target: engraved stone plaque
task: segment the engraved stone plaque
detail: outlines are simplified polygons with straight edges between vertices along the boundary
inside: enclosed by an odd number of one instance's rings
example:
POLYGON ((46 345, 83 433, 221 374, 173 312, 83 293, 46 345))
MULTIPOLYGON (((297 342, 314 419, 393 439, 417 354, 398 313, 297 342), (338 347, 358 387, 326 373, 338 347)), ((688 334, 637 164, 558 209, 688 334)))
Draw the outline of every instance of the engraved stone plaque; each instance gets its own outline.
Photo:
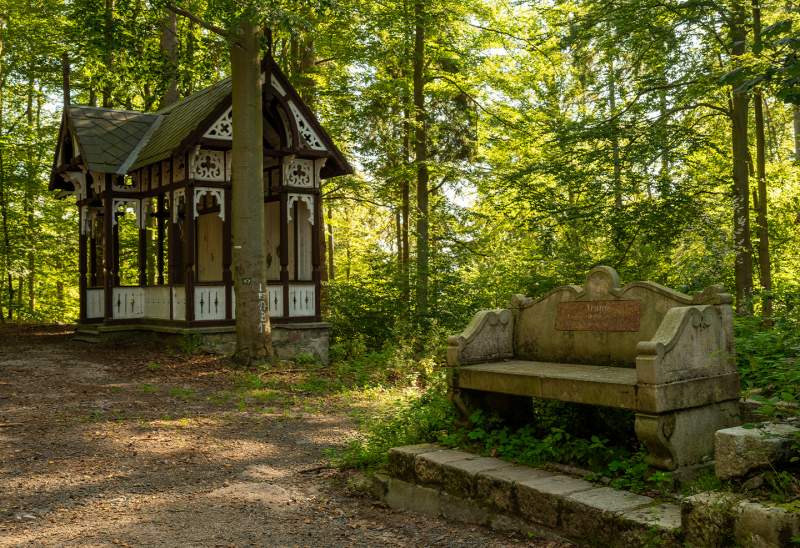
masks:
POLYGON ((556 329, 562 331, 630 332, 637 332, 640 328, 640 318, 641 302, 637 300, 608 300, 604 301, 576 301, 559 303, 556 319, 556 329))

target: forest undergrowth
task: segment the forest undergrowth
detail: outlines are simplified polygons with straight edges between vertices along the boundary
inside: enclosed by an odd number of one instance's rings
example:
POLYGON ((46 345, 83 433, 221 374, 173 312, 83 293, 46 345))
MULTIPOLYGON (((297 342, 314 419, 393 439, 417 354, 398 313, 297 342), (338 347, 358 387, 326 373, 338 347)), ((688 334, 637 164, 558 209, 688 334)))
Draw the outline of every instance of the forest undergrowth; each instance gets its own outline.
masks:
MULTIPOLYGON (((346 449, 332 452, 330 456, 336 466, 374 470, 385 465, 390 447, 428 442, 434 442, 531 466, 562 464, 581 468, 590 472, 588 478, 614 487, 658 496, 673 492, 674 483, 669 472, 653 472, 644 461, 645 452, 635 437, 632 412, 544 400, 533 401, 535 422, 513 429, 496 417, 475 413, 468 422, 460 421, 448 397, 445 354, 448 329, 438 326, 423 332, 396 331, 380 348, 368 348, 365 336, 350 337, 333 345, 332 353, 336 378, 349 379, 350 389, 368 395, 371 405, 359 414, 360 435, 349 443, 346 449)), ((761 414, 768 418, 796 416, 800 390, 800 303, 794 293, 773 295, 775 311, 772 322, 766 324, 760 318, 742 317, 735 320, 736 360, 741 378, 743 395, 759 402, 761 414)), ((765 486, 756 494, 781 502, 793 501, 800 492, 800 482, 794 470, 776 470, 766 474, 765 486)), ((713 489, 737 489, 737 485, 724 485, 710 474, 682 487, 683 492, 713 489)))

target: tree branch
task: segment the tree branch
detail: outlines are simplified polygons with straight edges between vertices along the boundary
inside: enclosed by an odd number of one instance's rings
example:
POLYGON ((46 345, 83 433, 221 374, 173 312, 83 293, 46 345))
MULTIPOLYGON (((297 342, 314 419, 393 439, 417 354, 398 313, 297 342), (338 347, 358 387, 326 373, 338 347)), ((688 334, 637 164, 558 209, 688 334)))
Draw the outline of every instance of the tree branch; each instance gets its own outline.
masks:
POLYGON ((176 14, 184 17, 204 28, 226 39, 230 39, 230 34, 223 29, 206 21, 192 13, 182 8, 181 8, 170 2, 165 7, 176 14))

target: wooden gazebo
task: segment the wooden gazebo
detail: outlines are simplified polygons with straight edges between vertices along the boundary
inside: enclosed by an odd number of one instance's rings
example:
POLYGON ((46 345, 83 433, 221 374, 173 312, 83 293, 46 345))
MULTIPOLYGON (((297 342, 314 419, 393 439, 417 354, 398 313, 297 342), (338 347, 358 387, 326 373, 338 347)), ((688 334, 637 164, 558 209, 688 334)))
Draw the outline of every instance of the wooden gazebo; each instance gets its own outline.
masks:
MULTIPOLYGON (((237 186, 231 175, 232 122, 231 83, 229 78, 152 114, 85 106, 68 106, 62 119, 49 188, 61 197, 74 196, 80 213, 80 324, 101 331, 133 329, 174 332, 230 332, 236 316, 231 267, 231 194, 237 186), (138 224, 138 284, 121 285, 119 220, 132 213, 138 224)), ((320 180, 353 172, 350 165, 272 59, 263 61, 263 175, 269 314, 276 327, 288 329, 322 329, 320 310, 320 180)))

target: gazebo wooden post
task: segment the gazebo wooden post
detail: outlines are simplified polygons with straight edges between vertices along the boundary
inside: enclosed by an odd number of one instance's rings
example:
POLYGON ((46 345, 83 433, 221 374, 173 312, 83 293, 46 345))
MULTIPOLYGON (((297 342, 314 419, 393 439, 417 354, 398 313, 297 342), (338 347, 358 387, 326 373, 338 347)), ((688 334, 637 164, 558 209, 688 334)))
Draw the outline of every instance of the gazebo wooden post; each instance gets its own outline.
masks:
POLYGON ((104 320, 113 320, 113 294, 114 282, 116 274, 114 266, 114 258, 113 217, 112 174, 105 174, 105 190, 103 198, 104 214, 104 259, 103 263, 104 273, 104 320))
POLYGON ((314 223, 311 228, 312 230, 312 278, 315 288, 315 319, 320 322, 321 316, 321 305, 320 301, 321 293, 321 284, 320 265, 321 261, 320 238, 320 230, 322 225, 321 206, 321 193, 317 193, 314 198, 314 208, 313 215, 314 223))
POLYGON ((289 273, 288 269, 289 259, 288 232, 288 213, 287 209, 288 195, 281 184, 280 199, 280 267, 281 265, 280 278, 283 295, 283 318, 289 318, 289 273))
POLYGON ((195 254, 195 220, 193 215, 194 193, 194 184, 190 183, 186 185, 185 196, 184 232, 185 238, 184 261, 184 272, 185 300, 186 322, 194 322, 194 276, 195 254))
POLYGON ((167 253, 168 271, 168 282, 170 286, 176 285, 176 254, 181 251, 177 247, 178 238, 177 237, 177 224, 174 217, 177 206, 175 202, 175 195, 174 191, 170 191, 170 209, 168 213, 168 223, 167 236, 169 241, 167 253))
POLYGON ((146 206, 145 208, 146 199, 140 199, 139 214, 141 218, 137 218, 137 223, 139 224, 138 239, 138 268, 139 272, 138 277, 138 285, 144 288, 147 284, 147 239, 146 216, 146 206))
POLYGON ((229 320, 233 319, 233 281, 231 269, 232 261, 232 190, 230 186, 224 189, 224 214, 225 218, 223 224, 223 280, 225 287, 225 318, 229 320))
POLYGON ((119 215, 112 207, 112 214, 116 222, 113 224, 112 233, 113 259, 113 264, 114 274, 113 278, 115 287, 120 287, 120 251, 119 228, 119 215))
POLYGON ((165 226, 165 197, 163 193, 159 193, 157 196, 157 258, 157 285, 164 285, 164 248, 165 226))
POLYGON ((86 220, 88 213, 84 213, 84 208, 79 206, 79 290, 80 294, 79 305, 79 318, 81 322, 86 321, 87 295, 87 236, 85 232, 86 220))
POLYGON ((94 235, 95 234, 94 221, 88 228, 90 233, 89 244, 89 283, 92 287, 96 287, 98 282, 97 277, 97 241, 94 235))

